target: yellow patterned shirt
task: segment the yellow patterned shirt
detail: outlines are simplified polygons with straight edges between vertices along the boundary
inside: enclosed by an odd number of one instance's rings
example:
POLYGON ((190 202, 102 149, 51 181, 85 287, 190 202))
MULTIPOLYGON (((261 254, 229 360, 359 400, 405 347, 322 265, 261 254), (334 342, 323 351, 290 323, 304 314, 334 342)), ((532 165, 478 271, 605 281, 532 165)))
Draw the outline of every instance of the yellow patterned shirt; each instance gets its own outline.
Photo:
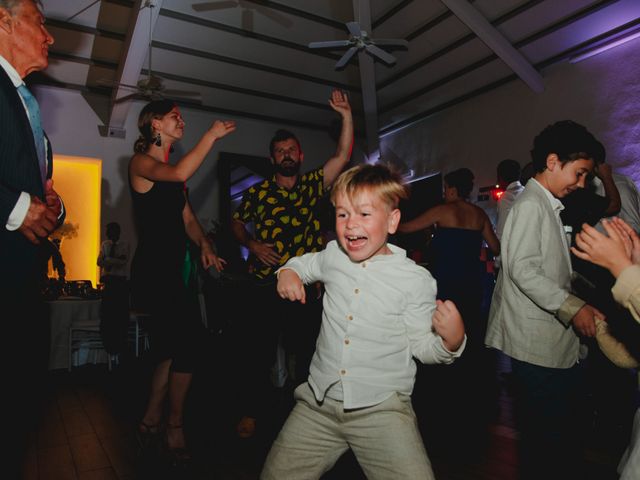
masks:
POLYGON ((265 265, 252 255, 248 258, 250 272, 262 279, 267 278, 292 257, 321 250, 324 245, 317 209, 320 199, 324 195, 323 180, 323 168, 318 168, 300 176, 295 186, 290 191, 277 185, 274 175, 270 180, 265 180, 250 187, 244 195, 239 206, 233 215, 232 219, 254 224, 254 234, 256 239, 262 242, 274 244, 274 248, 281 256, 280 264, 275 267, 265 265))

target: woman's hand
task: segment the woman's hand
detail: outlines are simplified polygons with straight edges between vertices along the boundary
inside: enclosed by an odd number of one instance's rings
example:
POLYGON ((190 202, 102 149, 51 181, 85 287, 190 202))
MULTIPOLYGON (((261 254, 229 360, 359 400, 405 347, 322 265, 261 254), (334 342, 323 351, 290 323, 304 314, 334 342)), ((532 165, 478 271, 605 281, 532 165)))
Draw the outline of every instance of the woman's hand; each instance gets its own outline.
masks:
POLYGON ((202 264, 205 270, 208 270, 212 265, 219 272, 224 271, 224 266, 227 262, 223 259, 217 256, 213 251, 211 245, 207 242, 203 242, 203 244, 201 247, 201 258, 202 264))
POLYGON ((208 132, 212 134, 215 139, 221 138, 232 132, 236 129, 236 125, 235 121, 229 120, 227 121, 215 120, 208 132))
MULTIPOLYGON (((578 248, 571 247, 572 253, 577 257, 608 269, 616 279, 622 271, 628 266, 632 264, 633 241, 620 224, 603 220, 603 225, 607 233, 606 236, 591 226, 584 224, 581 232, 576 235, 576 244, 578 248)), ((639 249, 640 247, 640 242, 635 241, 639 249)))

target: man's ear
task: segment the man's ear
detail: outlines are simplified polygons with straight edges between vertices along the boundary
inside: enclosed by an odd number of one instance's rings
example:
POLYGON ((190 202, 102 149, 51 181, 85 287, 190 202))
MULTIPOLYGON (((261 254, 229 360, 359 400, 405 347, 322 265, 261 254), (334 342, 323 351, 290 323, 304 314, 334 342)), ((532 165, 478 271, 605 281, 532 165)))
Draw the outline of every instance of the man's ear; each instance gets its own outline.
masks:
POLYGON ((560 165, 560 161, 558 156, 554 153, 552 153, 547 156, 546 161, 546 166, 548 170, 553 171, 556 167, 560 165))
POLYGON ((300 155, 299 156, 301 164, 304 160, 304 154, 301 150, 300 152, 300 155))
POLYGON ((401 217, 401 213, 399 209, 395 208, 390 212, 388 224, 388 234, 392 234, 396 233, 401 217))
POLYGON ((5 8, 0 7, 0 28, 8 34, 12 33, 13 23, 13 18, 10 12, 5 8))

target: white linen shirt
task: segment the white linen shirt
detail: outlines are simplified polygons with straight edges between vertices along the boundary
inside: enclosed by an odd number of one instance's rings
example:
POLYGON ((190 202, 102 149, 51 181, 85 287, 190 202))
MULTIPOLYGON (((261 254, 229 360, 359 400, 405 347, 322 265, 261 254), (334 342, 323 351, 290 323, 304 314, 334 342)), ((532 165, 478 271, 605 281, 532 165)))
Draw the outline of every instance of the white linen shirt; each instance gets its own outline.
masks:
POLYGON ((428 271, 407 258, 404 250, 389 244, 392 254, 375 256, 363 262, 352 262, 334 239, 323 251, 292 258, 282 269, 293 269, 306 285, 320 280, 325 285, 322 325, 310 367, 309 383, 317 400, 322 401, 330 387, 338 382, 342 383, 344 409, 361 408, 379 404, 396 392, 407 395, 412 393, 416 370, 414 357, 424 363, 451 363, 462 354, 467 338, 456 352, 449 352, 438 335, 432 331, 432 316, 435 309, 436 283, 428 271))

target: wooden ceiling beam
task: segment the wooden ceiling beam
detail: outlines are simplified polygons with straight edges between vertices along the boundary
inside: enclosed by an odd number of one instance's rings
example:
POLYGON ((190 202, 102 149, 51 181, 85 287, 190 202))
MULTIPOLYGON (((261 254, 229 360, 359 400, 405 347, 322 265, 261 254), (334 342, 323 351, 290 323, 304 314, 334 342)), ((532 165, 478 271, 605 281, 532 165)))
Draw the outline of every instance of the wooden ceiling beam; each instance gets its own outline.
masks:
POLYGON ((136 0, 132 10, 132 17, 115 80, 117 85, 113 90, 108 128, 106 134, 108 136, 121 136, 124 132, 123 128, 132 103, 127 101, 118 102, 119 99, 132 93, 131 89, 124 88, 120 85, 136 85, 139 80, 140 74, 144 66, 144 62, 149 51, 150 34, 154 29, 163 0, 136 0))
POLYGON ((469 28, 501 59, 536 93, 542 93, 544 90, 544 85, 542 77, 517 49, 474 7, 466 0, 440 0, 446 6, 469 28))

